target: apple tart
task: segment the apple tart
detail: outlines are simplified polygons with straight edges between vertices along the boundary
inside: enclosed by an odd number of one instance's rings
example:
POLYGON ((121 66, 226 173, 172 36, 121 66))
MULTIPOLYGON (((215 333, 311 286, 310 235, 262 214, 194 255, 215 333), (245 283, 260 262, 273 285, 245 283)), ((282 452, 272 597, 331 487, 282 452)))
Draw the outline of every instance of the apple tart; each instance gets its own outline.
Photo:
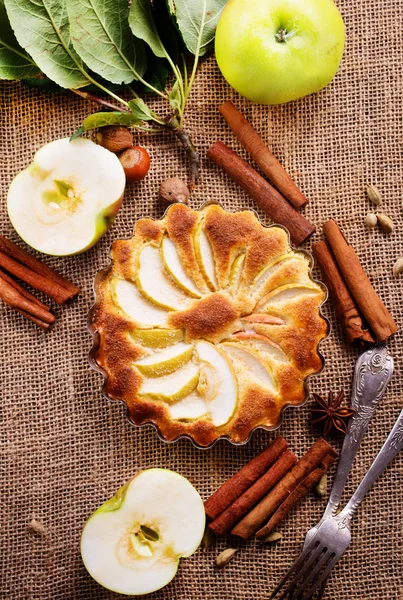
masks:
POLYGON ((289 405, 300 406, 306 398, 305 379, 322 368, 322 359, 317 347, 327 333, 328 324, 319 310, 326 297, 325 289, 311 277, 311 260, 308 254, 291 249, 287 232, 279 226, 263 227, 252 211, 229 213, 215 203, 196 211, 175 203, 161 220, 142 219, 137 222, 133 238, 112 243, 112 264, 99 274, 95 282, 96 302, 90 314, 90 327, 95 337, 91 363, 106 376, 104 391, 108 398, 123 401, 127 406, 130 419, 137 425, 154 424, 164 440, 171 441, 185 434, 203 448, 223 436, 235 443, 246 442, 255 427, 274 429, 280 424, 282 408, 289 405))

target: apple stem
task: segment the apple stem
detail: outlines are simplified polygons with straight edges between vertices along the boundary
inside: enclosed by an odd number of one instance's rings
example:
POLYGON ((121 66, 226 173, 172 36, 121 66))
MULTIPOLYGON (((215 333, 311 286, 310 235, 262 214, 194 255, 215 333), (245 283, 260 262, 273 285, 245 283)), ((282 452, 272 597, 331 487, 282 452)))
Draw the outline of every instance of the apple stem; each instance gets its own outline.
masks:
POLYGON ((200 154, 196 149, 187 131, 183 128, 175 115, 166 120, 168 128, 172 130, 181 143, 190 161, 190 183, 189 188, 193 189, 195 185, 198 181, 200 176, 200 154))
POLYGON ((93 94, 76 89, 71 89, 72 92, 79 96, 83 98, 91 101, 108 108, 111 110, 121 112, 126 112, 130 113, 130 110, 123 106, 118 106, 94 95, 93 94))

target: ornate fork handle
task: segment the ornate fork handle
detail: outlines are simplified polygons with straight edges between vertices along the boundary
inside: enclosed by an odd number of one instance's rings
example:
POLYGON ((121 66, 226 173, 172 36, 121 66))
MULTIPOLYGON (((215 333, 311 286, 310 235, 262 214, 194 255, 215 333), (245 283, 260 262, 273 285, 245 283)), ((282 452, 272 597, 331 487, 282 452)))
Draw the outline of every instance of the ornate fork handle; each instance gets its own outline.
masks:
POLYGON ((377 479, 383 472, 396 455, 403 449, 403 410, 402 410, 392 430, 374 461, 346 506, 338 516, 337 519, 342 527, 348 526, 352 516, 355 511, 369 490, 377 479))
POLYGON ((355 367, 351 401, 352 408, 357 411, 350 419, 347 433, 344 440, 336 475, 327 506, 322 519, 334 514, 339 504, 348 475, 364 434, 367 429, 373 415, 374 411, 383 395, 393 373, 393 360, 385 346, 377 346, 363 353, 358 359, 355 367))

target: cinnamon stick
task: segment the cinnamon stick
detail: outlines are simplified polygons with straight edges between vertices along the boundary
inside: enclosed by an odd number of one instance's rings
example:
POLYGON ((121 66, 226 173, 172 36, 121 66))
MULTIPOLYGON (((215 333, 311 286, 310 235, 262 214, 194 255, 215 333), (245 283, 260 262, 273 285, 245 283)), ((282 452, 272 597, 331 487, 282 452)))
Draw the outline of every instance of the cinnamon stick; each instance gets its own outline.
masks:
POLYGON ((335 451, 331 451, 323 459, 321 464, 308 475, 283 502, 271 517, 268 523, 256 533, 256 537, 260 539, 267 537, 280 523, 302 498, 317 482, 328 469, 335 460, 337 455, 335 451))
POLYGON ((50 310, 48 306, 42 302, 32 294, 26 290, 7 274, 4 270, 0 269, 0 274, 1 278, 8 282, 12 286, 21 294, 26 298, 32 302, 36 304, 45 310, 49 311, 50 310))
POLYGON ((14 272, 18 267, 14 265, 14 271, 10 271, 7 267, 1 264, 7 270, 23 280, 46 294, 60 304, 63 304, 77 296, 80 291, 80 289, 42 262, 0 234, 0 253, 7 256, 7 257, 33 273, 36 274, 37 281, 41 286, 40 288, 32 283, 36 278, 31 274, 30 276, 31 282, 19 275, 27 272, 20 270, 20 274, 14 272))
POLYGON ((335 309, 336 317, 344 332, 348 343, 352 344, 356 342, 361 342, 374 343, 374 339, 369 330, 364 327, 363 321, 356 304, 344 280, 333 254, 326 241, 320 241, 312 244, 312 252, 316 262, 321 270, 323 280, 328 289, 335 309))
POLYGON ((45 324, 50 325, 56 320, 53 314, 34 303, 29 300, 24 296, 13 286, 0 276, 0 297, 6 304, 20 312, 28 318, 34 318, 36 323, 42 326, 45 324))
POLYGON ((274 222, 282 225, 289 230, 292 242, 297 246, 301 244, 315 231, 315 227, 301 214, 292 207, 277 190, 235 152, 229 148, 221 141, 216 141, 208 151, 209 158, 225 171, 240 187, 246 191, 274 222))
POLYGON ((208 526, 216 535, 222 535, 230 531, 232 527, 260 501, 285 475, 297 462, 297 458, 293 452, 287 449, 265 474, 263 475, 232 504, 208 526))
POLYGON ((301 208, 309 201, 297 186, 293 180, 267 146, 253 127, 230 101, 225 101, 219 108, 219 110, 235 134, 254 160, 266 175, 270 181, 289 202, 296 208, 301 208))
POLYGON ((251 511, 232 529, 231 533, 245 539, 249 539, 267 522, 270 517, 284 501, 305 478, 309 474, 320 465, 326 455, 330 452, 334 452, 332 448, 324 439, 320 438, 310 449, 261 502, 251 511))
POLYGON ((288 446, 287 442, 282 437, 278 437, 264 450, 221 486, 205 503, 205 509, 207 516, 214 520, 223 512, 272 466, 284 452, 288 446))
POLYGON ((376 293, 354 250, 347 242, 337 224, 333 219, 324 224, 323 229, 341 272, 351 293, 378 342, 383 342, 397 331, 397 326, 380 297, 376 293))

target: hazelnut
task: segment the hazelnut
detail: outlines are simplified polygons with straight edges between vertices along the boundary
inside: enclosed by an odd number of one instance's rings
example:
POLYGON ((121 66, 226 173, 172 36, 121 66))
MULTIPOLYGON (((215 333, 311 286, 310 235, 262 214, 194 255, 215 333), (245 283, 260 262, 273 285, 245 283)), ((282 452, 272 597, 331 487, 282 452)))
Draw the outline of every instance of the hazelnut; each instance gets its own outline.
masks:
POLYGON ((167 204, 178 203, 188 204, 190 193, 188 186, 182 181, 178 178, 174 177, 166 180, 160 185, 159 192, 160 197, 164 200, 167 204))
POLYGON ((132 146, 132 136, 130 132, 127 128, 120 126, 106 126, 98 129, 96 136, 97 143, 108 150, 115 153, 119 153, 132 146))

